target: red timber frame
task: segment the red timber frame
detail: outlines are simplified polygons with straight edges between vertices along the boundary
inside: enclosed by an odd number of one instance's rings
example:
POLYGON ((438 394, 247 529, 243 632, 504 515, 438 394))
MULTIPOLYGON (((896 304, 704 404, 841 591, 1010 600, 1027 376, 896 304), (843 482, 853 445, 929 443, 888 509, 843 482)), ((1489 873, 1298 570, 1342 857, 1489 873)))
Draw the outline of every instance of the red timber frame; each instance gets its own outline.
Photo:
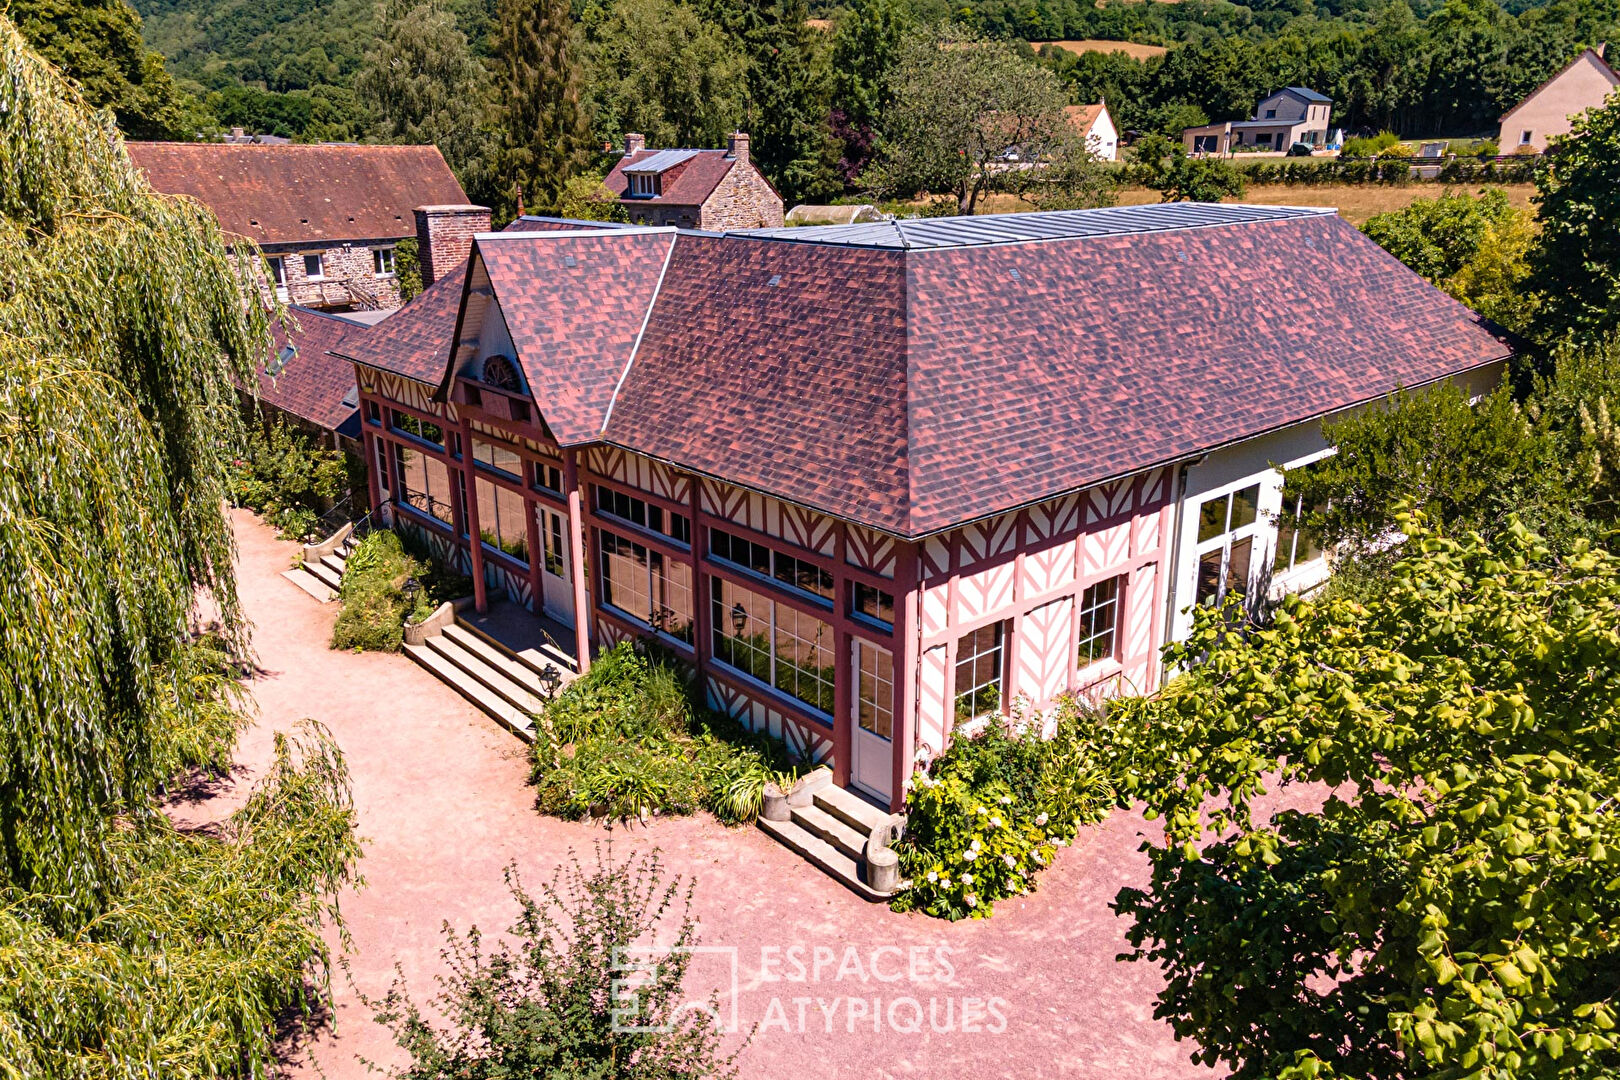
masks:
MULTIPOLYGON (((1063 624, 1050 630, 1068 668, 1053 675, 1064 691, 1081 692, 1133 666, 1154 680, 1168 575, 1171 505, 1168 490, 1148 492, 1146 477, 1125 481, 1117 496, 1130 500, 1087 516, 1087 493, 1068 497, 1074 517, 1058 524, 1059 500, 1047 506, 1050 527, 1035 528, 1040 509, 1005 515, 1010 532, 992 551, 986 538, 1001 525, 980 522, 925 541, 904 541, 778 501, 777 508, 816 523, 816 538, 799 543, 743 523, 744 512, 712 513, 703 495, 706 486, 718 503, 755 497, 736 487, 640 457, 636 469, 612 465, 636 456, 605 444, 560 448, 536 420, 513 406, 524 400, 481 385, 475 404, 458 384, 452 422, 442 402, 433 413, 385 395, 381 381, 363 382, 361 410, 368 463, 376 463, 378 444, 388 446, 386 478, 372 476, 374 506, 385 478, 397 515, 447 543, 473 571, 476 604, 483 610, 489 602, 486 566, 500 567, 509 582, 525 582, 528 607, 544 604, 540 571, 543 548, 534 507, 543 506, 568 520, 568 557, 573 582, 577 654, 586 666, 592 648, 658 631, 600 600, 601 531, 614 533, 690 567, 694 642, 658 634, 668 648, 692 662, 713 705, 783 737, 800 756, 830 763, 837 783, 849 785, 855 724, 853 642, 857 637, 890 652, 893 668, 892 807, 902 806, 920 743, 951 722, 932 713, 949 708, 956 640, 976 626, 1003 619, 1008 623, 1005 709, 1021 682, 1019 650, 1030 648, 1026 622, 1044 605, 1067 599, 1071 604, 1063 624), (835 714, 826 714, 714 658, 710 596, 713 580, 726 581, 819 620, 832 629, 835 714), (1080 670, 1075 666, 1075 620, 1080 594, 1097 579, 1124 574, 1129 592, 1151 594, 1152 622, 1113 668, 1080 670), (747 570, 708 557, 713 527, 781 552, 832 574, 835 598, 830 606, 747 570), (526 510, 530 557, 528 567, 487 545, 468 543, 478 532, 475 477, 522 496, 526 510), (395 444, 443 461, 450 477, 454 528, 404 505, 399 477, 393 474, 395 444), (619 492, 689 519, 691 545, 598 511, 593 488, 619 492), (895 613, 892 630, 851 613, 854 582, 891 594, 895 613), (470 439, 503 445, 524 463, 521 483, 475 463, 470 439), (1000 600, 960 601, 987 569, 1006 566, 1016 582, 1000 600), (435 424, 446 433, 443 451, 392 428, 389 409, 435 424), (1086 548, 1123 526, 1123 554, 1092 557, 1086 548), (875 536, 890 550, 881 565, 892 577, 856 563, 873 561, 871 550, 857 553, 856 532, 869 549, 875 536), (554 468, 564 477, 560 494, 537 488, 538 466, 554 468), (1072 568, 1037 586, 1035 567, 1067 559, 1072 568), (943 646, 947 660, 942 687, 923 659, 943 646), (623 476, 649 476, 660 469, 662 493, 623 476), (459 438, 461 457, 452 454, 451 435, 459 438), (370 422, 374 405, 382 423, 370 422)), ((432 389, 414 384, 425 402, 432 389)))

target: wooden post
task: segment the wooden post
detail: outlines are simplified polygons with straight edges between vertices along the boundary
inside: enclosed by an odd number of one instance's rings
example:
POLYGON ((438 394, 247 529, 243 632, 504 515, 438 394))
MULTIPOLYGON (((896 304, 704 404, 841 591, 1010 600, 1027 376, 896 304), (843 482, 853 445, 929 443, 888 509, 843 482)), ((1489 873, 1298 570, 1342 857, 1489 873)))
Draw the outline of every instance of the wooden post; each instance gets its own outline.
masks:
POLYGON ((539 520, 539 503, 531 496, 532 486, 530 472, 535 466, 531 463, 525 463, 523 469, 525 476, 525 490, 522 495, 526 518, 526 532, 529 555, 529 578, 532 610, 537 616, 544 611, 544 585, 542 573, 544 562, 544 540, 539 520))
POLYGON ((920 551, 918 544, 897 542, 894 585, 896 592, 894 639, 893 702, 894 706, 892 811, 899 812, 904 805, 907 788, 917 750, 919 653, 920 551))
POLYGON ((579 481, 576 450, 566 447, 563 452, 563 480, 568 506, 569 552, 574 597, 576 646, 579 672, 583 674, 590 670, 592 609, 586 583, 586 566, 582 495, 579 481))
POLYGON ((487 587, 485 581, 480 522, 478 512, 478 495, 476 485, 476 466, 472 451, 471 427, 468 421, 464 418, 460 424, 462 456, 460 465, 464 478, 465 494, 463 512, 466 519, 470 551, 470 560, 476 612, 483 614, 488 610, 487 587))
POLYGON ((386 442, 368 430, 363 430, 363 443, 367 468, 368 504, 367 511, 376 511, 380 509, 382 501, 381 492, 385 486, 392 492, 392 485, 386 483, 386 477, 379 476, 379 458, 385 467, 389 455, 386 442))

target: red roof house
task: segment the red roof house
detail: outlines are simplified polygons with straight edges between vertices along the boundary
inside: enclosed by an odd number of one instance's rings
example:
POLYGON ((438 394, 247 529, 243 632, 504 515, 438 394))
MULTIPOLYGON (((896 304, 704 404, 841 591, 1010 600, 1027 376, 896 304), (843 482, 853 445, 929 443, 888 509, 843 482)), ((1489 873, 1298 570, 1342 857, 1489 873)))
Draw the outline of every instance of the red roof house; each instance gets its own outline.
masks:
MULTIPOLYGON (((898 807, 917 755, 939 753, 954 726, 1021 706, 1044 710, 1061 696, 1152 689, 1175 611, 1234 592, 1261 596, 1282 556, 1286 467, 1326 452, 1321 420, 1442 379, 1488 384, 1511 351, 1494 327, 1417 276, 1329 210, 1188 204, 711 233, 556 222, 477 238, 452 318, 448 292, 425 297, 339 352, 356 363, 380 513, 429 537, 473 575, 478 608, 528 608, 585 667, 592 649, 626 637, 655 636, 697 665, 711 705, 833 767, 837 783, 898 807)), ((1288 539, 1288 571, 1319 556, 1288 539)))
POLYGON ((681 149, 647 150, 644 135, 627 134, 624 154, 607 175, 603 183, 627 211, 633 224, 667 225, 713 231, 783 226, 784 216, 782 198, 750 159, 748 134, 737 132, 730 137, 726 150, 681 149))

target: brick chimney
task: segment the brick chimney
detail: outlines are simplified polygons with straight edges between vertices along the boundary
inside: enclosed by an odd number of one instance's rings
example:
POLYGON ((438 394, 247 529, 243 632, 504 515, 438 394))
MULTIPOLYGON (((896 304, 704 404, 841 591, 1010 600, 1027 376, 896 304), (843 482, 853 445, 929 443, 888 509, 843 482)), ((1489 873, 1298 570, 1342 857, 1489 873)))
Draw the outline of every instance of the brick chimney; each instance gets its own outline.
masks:
POLYGON ((746 163, 749 161, 750 147, 750 137, 746 132, 736 131, 729 136, 728 143, 727 157, 746 163))
POLYGON ((475 234, 491 231, 491 212, 489 208, 471 205, 433 205, 417 207, 414 211, 418 244, 418 255, 424 288, 467 262, 475 234))
POLYGON ((626 133, 624 137, 625 147, 624 156, 629 157, 645 149, 645 135, 638 133, 626 133))

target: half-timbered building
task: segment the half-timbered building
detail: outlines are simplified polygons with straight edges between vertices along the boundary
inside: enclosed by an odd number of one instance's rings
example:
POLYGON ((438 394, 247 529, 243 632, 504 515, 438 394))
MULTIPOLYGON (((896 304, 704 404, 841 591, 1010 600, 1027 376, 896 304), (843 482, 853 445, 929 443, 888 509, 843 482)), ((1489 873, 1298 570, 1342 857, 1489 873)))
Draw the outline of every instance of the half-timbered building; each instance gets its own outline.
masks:
MULTIPOLYGON (((375 508, 396 525, 416 530, 474 578, 478 610, 520 609, 578 661, 626 636, 654 636, 696 666, 711 705, 782 739, 803 758, 831 764, 837 781, 897 807, 918 755, 938 753, 957 725, 1078 695, 1152 690, 1161 676, 1158 651, 1191 596, 1181 568, 1211 561, 1183 527, 1189 472, 1284 431, 1320 441, 1319 418, 1377 401, 1394 389, 1495 370, 1509 350, 1478 317, 1416 277, 1333 213, 1299 208, 1180 205, 719 233, 526 219, 475 239, 468 261, 352 346, 375 508)), ((1235 509, 1228 477, 1211 595, 1255 587, 1278 545, 1278 521, 1235 509), (1233 530, 1257 548, 1238 565, 1233 530)), ((1246 465, 1280 491, 1279 461, 1246 465)))

